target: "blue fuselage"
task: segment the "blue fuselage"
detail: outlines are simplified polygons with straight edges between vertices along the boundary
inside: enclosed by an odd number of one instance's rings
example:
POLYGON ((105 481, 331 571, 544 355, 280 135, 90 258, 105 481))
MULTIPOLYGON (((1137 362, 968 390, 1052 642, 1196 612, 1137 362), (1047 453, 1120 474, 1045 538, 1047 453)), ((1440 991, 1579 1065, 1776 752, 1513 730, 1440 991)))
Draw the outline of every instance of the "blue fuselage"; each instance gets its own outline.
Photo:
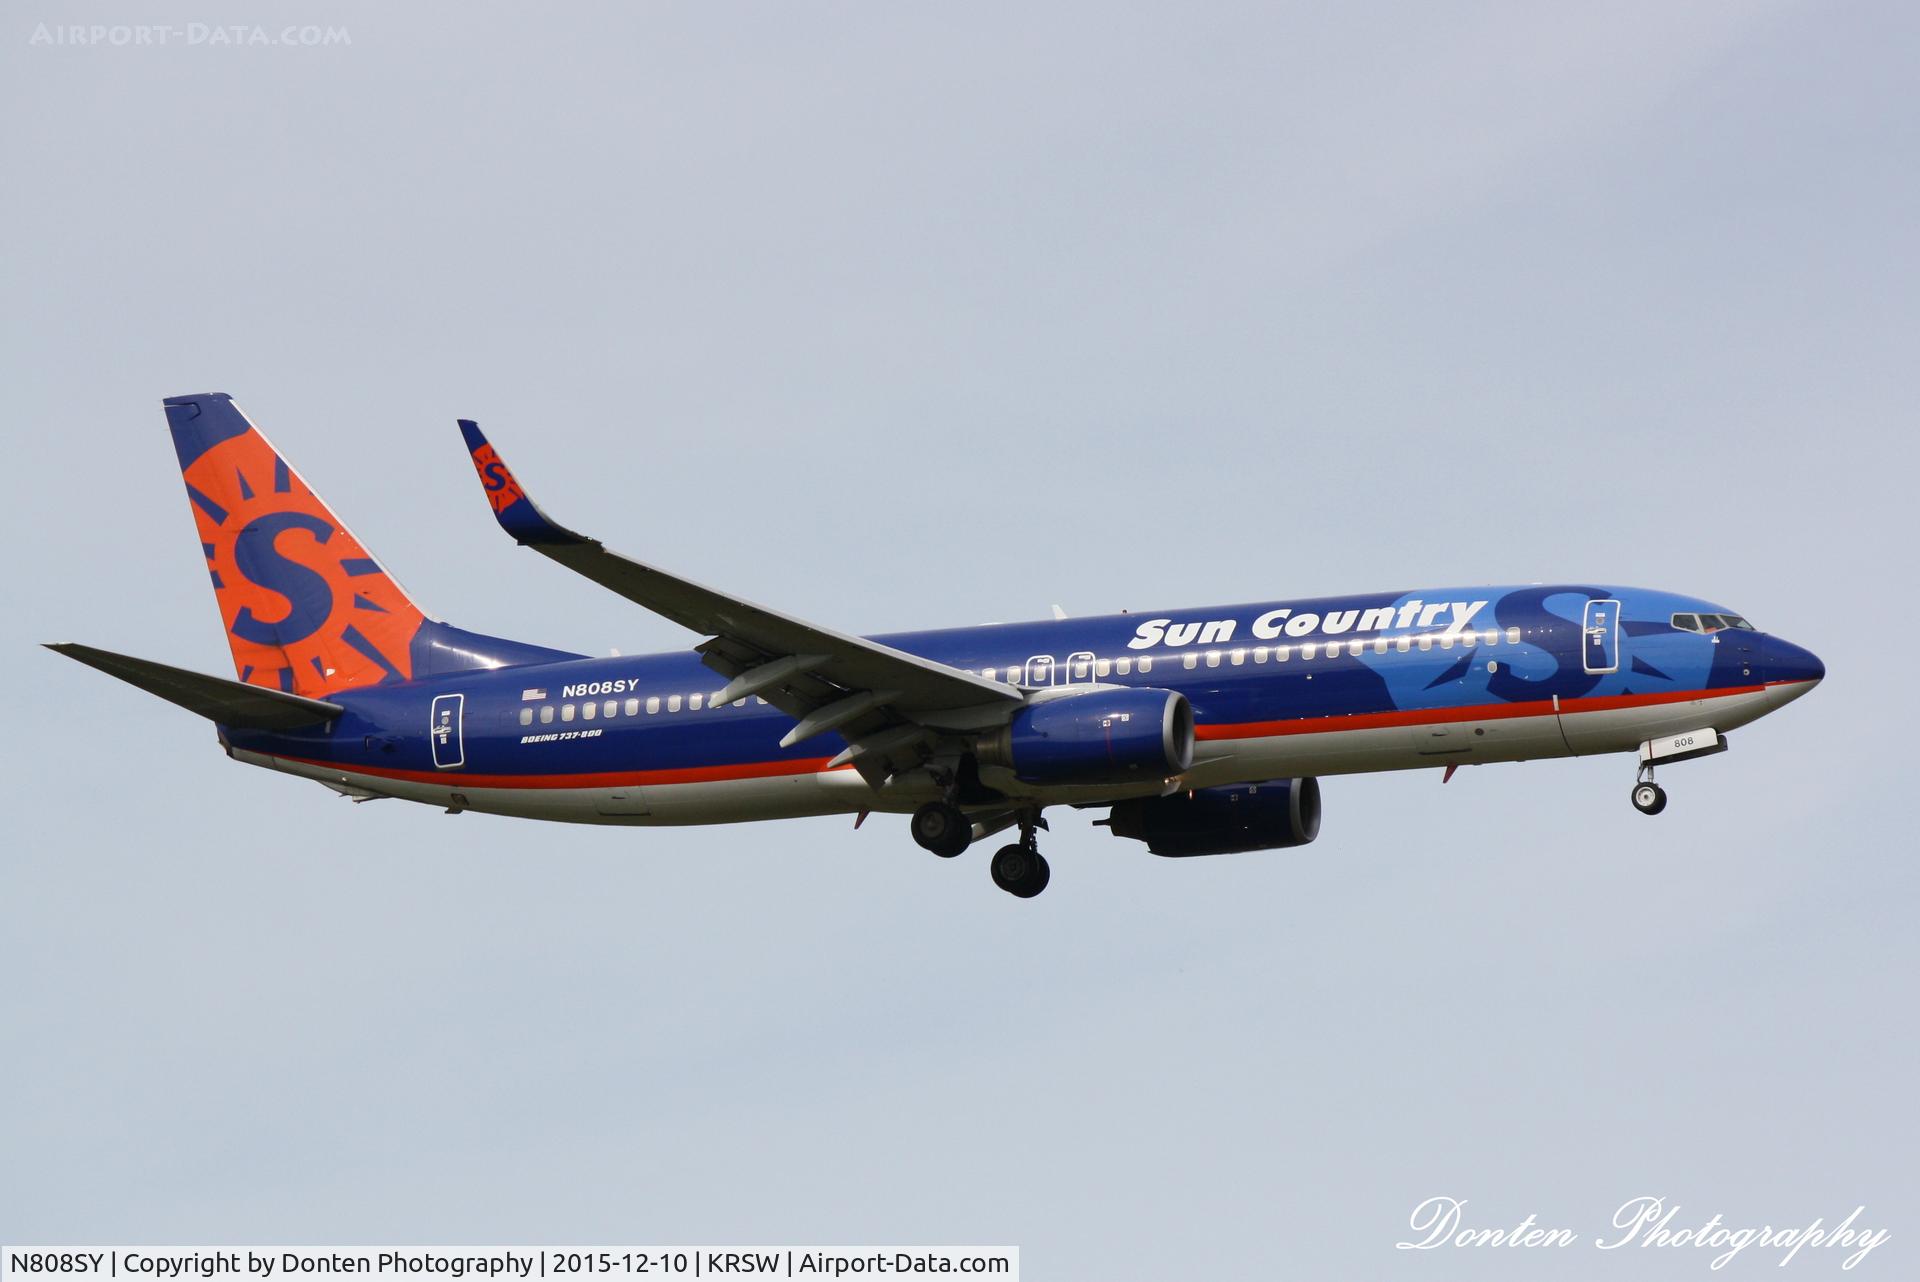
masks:
MULTIPOLYGON (((1814 656, 1700 599, 1654 591, 1581 585, 1445 589, 1163 611, 898 634, 875 638, 889 646, 1032 691, 1108 685, 1177 690, 1193 708, 1199 752, 1179 786, 1628 750, 1658 734, 1743 725, 1809 688, 1824 674, 1814 656)), ((781 748, 794 719, 753 698, 715 709, 712 696, 726 683, 690 652, 508 666, 339 693, 345 716, 305 734, 223 730, 236 757, 319 779, 353 795, 388 796, 532 817, 620 823, 714 822, 871 809, 911 810, 925 789, 873 787, 852 770, 825 768, 844 744, 834 733, 781 748)), ((1027 804, 1101 801, 1099 789, 1031 789, 1001 778, 1009 797, 1027 804)))

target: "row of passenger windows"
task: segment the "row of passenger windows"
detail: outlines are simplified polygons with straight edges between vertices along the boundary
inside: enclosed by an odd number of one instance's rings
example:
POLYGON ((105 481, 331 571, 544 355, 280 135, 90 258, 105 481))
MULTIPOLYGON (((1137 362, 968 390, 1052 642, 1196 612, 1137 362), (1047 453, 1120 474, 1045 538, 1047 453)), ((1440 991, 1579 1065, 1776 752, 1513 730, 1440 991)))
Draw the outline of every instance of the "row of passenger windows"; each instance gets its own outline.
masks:
MULTIPOLYGON (((1210 668, 1290 661, 1297 650, 1301 660, 1312 660, 1320 656, 1360 655, 1369 650, 1375 654, 1386 654, 1390 648, 1400 653, 1462 647, 1513 645, 1521 643, 1522 633, 1518 628, 1474 632, 1446 633, 1353 640, 1342 640, 1224 650, 1191 651, 1176 655, 1125 656, 1113 659, 1075 655, 1064 662, 1071 680, 1104 679, 1113 674, 1151 673, 1156 662, 1171 662, 1177 657, 1186 670, 1204 665, 1210 668)), ((987 679, 1019 684, 1028 669, 1010 666, 1006 669, 986 668, 980 673, 987 679)))
POLYGON ((1729 628, 1750 631, 1757 630, 1741 616, 1729 614, 1701 613, 1677 613, 1672 616, 1671 624, 1677 629, 1693 632, 1709 633, 1729 628))
MULTIPOLYGON (((1306 643, 1223 650, 1194 651, 1157 657, 1159 662, 1171 662, 1177 657, 1184 669, 1211 668, 1290 662, 1297 651, 1301 660, 1372 653, 1443 650, 1520 644, 1523 632, 1516 628, 1464 632, 1306 643)), ((605 720, 686 710, 719 709, 718 693, 695 692, 689 695, 648 696, 555 705, 523 706, 518 713, 519 724, 605 720)), ((1062 663, 1073 681, 1152 673, 1157 659, 1153 655, 1125 656, 1111 659, 1076 655, 1062 663)), ((1012 665, 1004 669, 989 667, 979 671, 988 680, 1020 684, 1027 669, 1012 665)), ((755 695, 750 701, 766 707, 766 700, 755 695)), ((739 700, 730 706, 743 707, 749 700, 739 700)))
MULTIPOLYGON (((622 716, 633 717, 658 714, 662 712, 676 713, 683 710, 719 709, 718 693, 697 692, 686 696, 675 694, 666 696, 630 697, 624 700, 589 701, 581 704, 542 705, 537 709, 525 705, 518 712, 518 723, 523 726, 531 725, 537 719, 541 725, 559 722, 610 720, 622 716)), ((750 701, 765 707, 767 701, 756 696, 750 701)), ((750 700, 741 699, 730 706, 744 707, 750 700)))

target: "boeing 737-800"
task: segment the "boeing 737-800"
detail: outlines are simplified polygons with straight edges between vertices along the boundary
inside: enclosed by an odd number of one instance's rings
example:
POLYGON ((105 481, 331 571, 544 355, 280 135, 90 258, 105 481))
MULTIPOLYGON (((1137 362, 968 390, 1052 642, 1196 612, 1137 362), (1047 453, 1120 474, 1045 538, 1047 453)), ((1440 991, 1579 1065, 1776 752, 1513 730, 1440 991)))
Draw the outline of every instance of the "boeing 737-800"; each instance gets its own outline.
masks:
POLYGON ((547 517, 470 420, 459 424, 496 521, 513 539, 700 637, 679 653, 597 658, 463 630, 427 616, 223 393, 167 398, 164 407, 237 674, 232 681, 72 643, 51 648, 211 719, 230 758, 313 780, 356 800, 395 797, 461 811, 599 824, 682 825, 875 812, 907 813, 915 842, 946 858, 1001 830, 1019 831, 990 861, 994 883, 1023 899, 1040 893, 1051 875, 1035 839, 1048 806, 1102 807, 1109 831, 1167 857, 1301 846, 1319 833, 1321 775, 1636 752, 1635 807, 1655 815, 1667 804, 1654 768, 1725 750, 1728 734, 1804 695, 1825 676, 1818 658, 1714 602, 1674 593, 1590 583, 1406 590, 859 637, 835 631, 622 556, 547 517))

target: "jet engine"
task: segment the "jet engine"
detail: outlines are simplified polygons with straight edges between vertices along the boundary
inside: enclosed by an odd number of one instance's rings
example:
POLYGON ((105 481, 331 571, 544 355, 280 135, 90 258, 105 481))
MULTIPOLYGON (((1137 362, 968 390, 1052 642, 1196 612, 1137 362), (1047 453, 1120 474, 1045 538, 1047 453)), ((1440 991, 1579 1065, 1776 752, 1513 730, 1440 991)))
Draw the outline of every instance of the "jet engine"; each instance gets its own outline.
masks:
POLYGON ((1193 763, 1194 719, 1190 704, 1183 694, 1165 689, 1127 688, 1088 691, 1031 704, 1018 711, 1006 726, 980 736, 975 749, 979 765, 1009 768, 1022 782, 1039 785, 1110 784, 1137 782, 1180 774, 1193 763))
POLYGON ((1301 846, 1317 838, 1322 813, 1318 781, 1312 777, 1198 789, 1169 796, 1128 800, 1114 804, 1107 825, 1114 836, 1144 841, 1154 855, 1170 857, 1199 856, 1301 846))

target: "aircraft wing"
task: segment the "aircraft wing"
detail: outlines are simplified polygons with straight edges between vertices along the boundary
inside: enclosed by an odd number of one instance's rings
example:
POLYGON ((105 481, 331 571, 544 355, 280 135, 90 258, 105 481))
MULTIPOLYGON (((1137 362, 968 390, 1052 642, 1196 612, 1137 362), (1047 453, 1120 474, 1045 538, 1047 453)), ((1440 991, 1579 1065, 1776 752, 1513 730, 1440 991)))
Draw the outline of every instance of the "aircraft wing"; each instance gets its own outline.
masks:
POLYGON ((345 711, 340 705, 276 690, 217 677, 75 643, 50 643, 45 647, 104 672, 217 723, 249 729, 285 730, 333 720, 345 711))
POLYGON ((706 665, 731 679, 718 700, 722 704, 757 695, 800 721, 787 744, 836 730, 853 745, 840 758, 870 770, 891 756, 912 752, 929 738, 926 728, 943 723, 1001 722, 1025 701, 1021 690, 868 640, 835 631, 710 588, 608 550, 600 542, 552 521, 529 497, 475 423, 462 419, 459 426, 498 523, 517 541, 650 610, 710 639, 696 647, 706 665))

